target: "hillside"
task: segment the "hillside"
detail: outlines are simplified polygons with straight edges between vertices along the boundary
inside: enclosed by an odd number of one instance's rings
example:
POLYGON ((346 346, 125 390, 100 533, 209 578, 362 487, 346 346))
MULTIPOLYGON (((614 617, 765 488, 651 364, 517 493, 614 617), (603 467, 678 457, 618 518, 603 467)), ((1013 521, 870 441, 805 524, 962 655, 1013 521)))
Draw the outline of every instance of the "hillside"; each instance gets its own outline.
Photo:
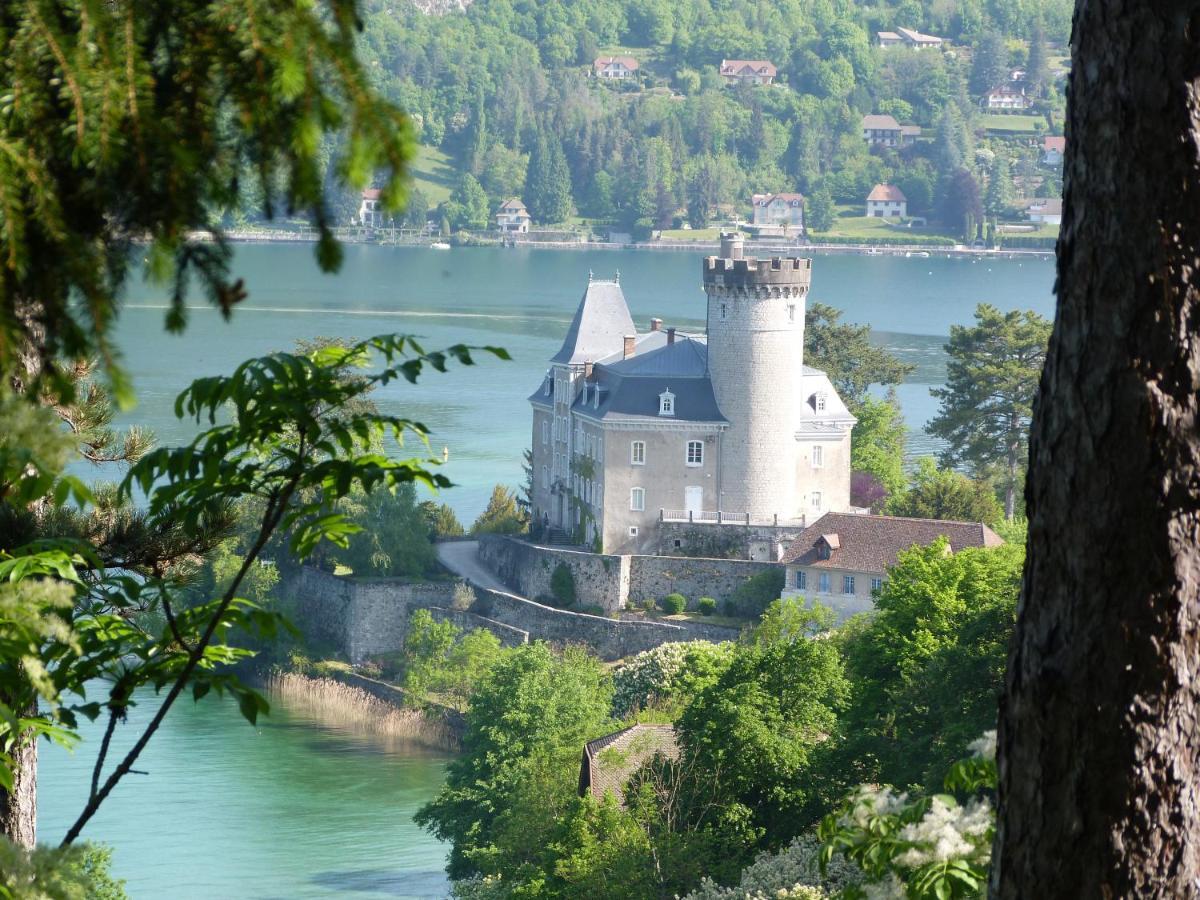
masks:
POLYGON ((809 198, 809 223, 820 228, 836 204, 861 205, 874 184, 891 181, 908 197, 908 215, 934 219, 949 233, 973 234, 983 219, 1016 215, 1016 198, 1059 195, 1058 167, 1042 164, 1041 134, 1061 134, 1063 48, 1068 35, 1071 4, 1065 0, 1018 4, 1006 0, 848 4, 795 0, 763 4, 740 0, 591 0, 575 3, 478 0, 462 11, 456 3, 368 3, 363 51, 387 93, 411 113, 424 151, 416 175, 416 206, 439 210, 455 227, 484 228, 501 199, 522 196, 537 223, 554 224, 579 216, 629 231, 710 224, 717 216, 748 215, 750 193, 797 191, 809 198), (868 147, 861 129, 865 114, 885 114, 922 130, 919 138, 903 148, 868 147), (777 68, 774 85, 726 84, 717 67, 726 59, 768 60, 777 68), (636 58, 639 68, 628 81, 607 82, 591 77, 593 59, 604 53, 636 58), (902 27, 943 38, 942 49, 881 48, 878 34, 902 27), (1002 85, 1016 85, 1028 107, 1012 111, 987 109, 987 95, 1002 85))

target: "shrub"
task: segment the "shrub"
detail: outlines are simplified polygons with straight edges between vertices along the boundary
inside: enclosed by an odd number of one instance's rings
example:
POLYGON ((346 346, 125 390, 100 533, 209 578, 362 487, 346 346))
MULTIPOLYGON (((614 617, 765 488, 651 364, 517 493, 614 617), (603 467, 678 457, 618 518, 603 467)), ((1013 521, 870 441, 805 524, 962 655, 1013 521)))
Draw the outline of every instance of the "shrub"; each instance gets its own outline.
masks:
POLYGON ((717 601, 713 598, 707 597, 698 599, 697 608, 701 615, 706 616, 711 616, 715 614, 717 605, 717 601))
POLYGON ((665 596, 661 599, 660 604, 665 613, 669 615, 675 615, 681 613, 685 610, 687 603, 686 598, 682 595, 678 593, 672 593, 665 596))
POLYGON ((622 719, 645 708, 678 700, 685 702, 713 683, 728 666, 733 654, 733 644, 729 642, 716 644, 704 641, 666 643, 638 654, 616 669, 613 675, 613 716, 622 719))
POLYGON ((640 605, 641 609, 647 612, 653 612, 656 608, 656 602, 652 599, 644 599, 640 605))
POLYGON ((606 615, 604 608, 597 604, 589 604, 580 608, 580 612, 603 617, 606 615))
POLYGON ((576 598, 575 585, 572 570, 560 561, 553 571, 550 582, 551 592, 555 600, 554 605, 560 608, 567 608, 574 605, 576 598))
POLYGON ((735 615, 751 618, 758 618, 773 601, 779 598, 784 586, 785 571, 781 567, 763 572, 748 579, 736 590, 730 601, 735 615))

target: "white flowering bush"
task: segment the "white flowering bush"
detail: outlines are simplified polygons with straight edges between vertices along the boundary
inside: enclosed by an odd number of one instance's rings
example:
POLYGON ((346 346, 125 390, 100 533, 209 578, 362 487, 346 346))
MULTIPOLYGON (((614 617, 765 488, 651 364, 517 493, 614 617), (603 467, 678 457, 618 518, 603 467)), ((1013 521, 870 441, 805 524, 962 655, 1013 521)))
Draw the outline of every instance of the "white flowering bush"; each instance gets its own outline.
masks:
POLYGON ((688 698, 715 680, 728 665, 732 657, 733 644, 729 643, 699 642, 667 643, 638 654, 614 671, 613 715, 621 720, 646 708, 688 698))
POLYGON ((817 830, 824 845, 821 852, 822 864, 827 866, 840 857, 854 861, 866 875, 863 883, 844 888, 838 900, 954 900, 983 897, 995 824, 995 811, 991 797, 996 787, 995 734, 992 730, 971 745, 972 756, 954 765, 944 781, 948 793, 914 799, 887 786, 861 786, 817 830))
POLYGON ((451 900, 506 900, 511 896, 512 886, 496 875, 481 876, 477 875, 469 878, 452 881, 451 900))
POLYGON ((777 853, 763 853, 743 871, 736 886, 721 887, 707 877, 702 880, 700 886, 688 895, 685 900, 788 900, 826 900, 841 891, 860 882, 864 875, 857 865, 842 856, 832 859, 822 874, 820 862, 821 843, 812 834, 797 838, 787 847, 777 853))

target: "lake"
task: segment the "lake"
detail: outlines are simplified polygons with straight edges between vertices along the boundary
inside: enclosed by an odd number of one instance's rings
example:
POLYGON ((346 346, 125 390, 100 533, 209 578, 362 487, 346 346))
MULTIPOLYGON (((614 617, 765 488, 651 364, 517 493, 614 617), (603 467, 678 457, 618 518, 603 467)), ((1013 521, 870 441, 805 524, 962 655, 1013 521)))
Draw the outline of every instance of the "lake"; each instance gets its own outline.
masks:
MULTIPOLYGON (((143 775, 128 774, 85 829, 82 837, 114 847, 114 875, 125 879, 132 900, 170 897, 174 900, 271 900, 343 897, 400 900, 441 900, 449 890, 444 870, 447 848, 411 821, 416 810, 436 793, 444 778, 447 757, 384 737, 339 728, 290 710, 273 696, 271 714, 253 727, 240 716, 235 702, 209 698, 194 704, 186 693, 174 706, 134 767, 143 775)), ((84 804, 103 721, 85 728, 85 742, 74 755, 42 743, 39 774, 39 839, 57 844, 84 804)), ((114 739, 114 755, 127 749, 157 708, 157 697, 145 690, 114 739)))
MULTIPOLYGON (((420 419, 433 430, 433 456, 450 451, 444 471, 458 486, 443 495, 467 525, 483 509, 494 483, 521 484, 521 454, 530 442, 530 412, 525 398, 536 388, 569 323, 591 272, 608 279, 617 272, 636 323, 645 329, 653 315, 683 329, 703 329, 705 301, 700 282, 700 253, 596 250, 566 251, 493 248, 430 249, 349 244, 340 274, 323 276, 314 264, 311 247, 299 245, 244 245, 237 247, 236 268, 250 295, 228 323, 197 297, 186 333, 177 337, 162 330, 166 290, 143 284, 133 285, 117 331, 141 404, 122 421, 149 426, 165 444, 189 439, 194 428, 172 418, 173 398, 192 378, 229 372, 246 357, 293 348, 297 340, 321 336, 359 338, 392 331, 419 335, 429 350, 455 343, 503 345, 513 356, 511 363, 481 357, 478 368, 427 375, 417 386, 396 382, 375 395, 382 409, 420 419)), ((811 298, 843 310, 845 321, 870 324, 878 340, 917 368, 897 392, 911 430, 910 454, 930 452, 935 445, 920 429, 938 408, 927 391, 945 378, 943 345, 951 325, 971 323, 975 304, 986 301, 1003 310, 1025 308, 1052 315, 1054 266, 1052 259, 990 260, 833 255, 814 260, 811 298)))

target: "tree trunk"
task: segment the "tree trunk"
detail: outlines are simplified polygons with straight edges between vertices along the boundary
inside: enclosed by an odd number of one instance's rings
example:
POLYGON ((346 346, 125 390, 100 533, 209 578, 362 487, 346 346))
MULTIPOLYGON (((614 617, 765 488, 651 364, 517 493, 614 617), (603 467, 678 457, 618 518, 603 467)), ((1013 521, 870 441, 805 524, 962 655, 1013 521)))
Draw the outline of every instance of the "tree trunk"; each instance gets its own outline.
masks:
POLYGON ((12 791, 0 787, 0 834, 19 846, 32 848, 36 842, 37 742, 32 736, 27 734, 11 752, 14 781, 12 791))
POLYGON ((1080 0, 1075 13, 1067 134, 1065 214, 1058 246, 1058 312, 1034 414, 1026 495, 1030 520, 1028 553, 999 723, 1000 805, 991 884, 994 899, 1193 897, 1200 886, 1200 376, 1200 1, 1080 0))

